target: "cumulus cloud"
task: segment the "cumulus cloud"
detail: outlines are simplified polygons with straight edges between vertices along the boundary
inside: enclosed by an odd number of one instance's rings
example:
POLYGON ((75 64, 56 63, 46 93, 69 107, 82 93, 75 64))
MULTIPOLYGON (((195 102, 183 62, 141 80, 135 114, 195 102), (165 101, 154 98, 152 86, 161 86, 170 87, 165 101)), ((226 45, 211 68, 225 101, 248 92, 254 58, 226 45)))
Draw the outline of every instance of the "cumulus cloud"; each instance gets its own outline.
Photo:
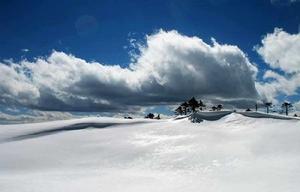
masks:
POLYGON ((0 77, 0 91, 1 95, 0 100, 1 103, 16 103, 24 105, 30 105, 34 103, 39 97, 39 93, 40 93, 37 87, 30 81, 30 77, 26 76, 26 71, 21 65, 12 63, 12 62, 7 61, 10 62, 5 64, 0 64, 0 72, 1 76, 0 77))
POLYGON ((258 52, 266 63, 272 68, 281 70, 282 73, 275 72, 274 70, 269 70, 265 72, 264 76, 265 82, 257 82, 256 86, 261 96, 267 100, 273 100, 280 93, 288 96, 297 94, 297 90, 299 89, 300 85, 300 57, 299 53, 300 47, 300 33, 296 34, 290 34, 278 28, 275 28, 274 32, 266 35, 262 40, 261 45, 256 47, 257 52, 258 52))
POLYGON ((287 73, 300 72, 300 56, 299 52, 300 48, 300 33, 296 34, 290 34, 286 32, 279 28, 275 28, 274 32, 266 35, 262 40, 261 46, 257 48, 257 52, 261 55, 265 62, 275 69, 280 69, 287 73))
POLYGON ((87 61, 66 53, 54 51, 50 56, 32 61, 24 60, 16 63, 12 62, 0 64, 0 73, 5 75, 0 77, 0 98, 2 103, 12 103, 36 109, 67 111, 119 111, 117 112, 139 110, 141 106, 146 106, 162 104, 173 104, 194 96, 214 100, 254 100, 258 97, 254 81, 257 70, 255 66, 250 63, 247 57, 237 46, 220 44, 213 40, 211 45, 204 42, 201 38, 184 36, 176 31, 160 31, 147 37, 144 46, 138 46, 139 54, 127 68, 123 68, 118 65, 104 65, 100 63, 87 61))
POLYGON ((264 74, 264 76, 265 82, 258 82, 256 83, 256 87, 261 96, 264 100, 271 101, 275 101, 276 103, 276 99, 275 99, 278 94, 283 94, 287 96, 296 95, 298 90, 300 86, 300 73, 297 73, 291 76, 287 77, 283 75, 281 75, 273 71, 269 70, 264 74))

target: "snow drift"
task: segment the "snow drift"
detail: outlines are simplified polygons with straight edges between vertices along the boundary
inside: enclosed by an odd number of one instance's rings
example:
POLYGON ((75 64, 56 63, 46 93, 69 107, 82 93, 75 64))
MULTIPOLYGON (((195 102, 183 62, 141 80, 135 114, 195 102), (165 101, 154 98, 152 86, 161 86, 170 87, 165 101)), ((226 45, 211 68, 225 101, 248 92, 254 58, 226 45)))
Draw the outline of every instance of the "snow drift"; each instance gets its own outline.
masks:
POLYGON ((145 120, 141 119, 133 120, 110 118, 90 118, 42 123, 18 125, 0 125, 0 186, 1 192, 37 191, 41 192, 58 191, 128 191, 132 192, 139 191, 204 191, 208 192, 257 191, 285 191, 294 192, 299 191, 300 155, 300 120, 283 120, 268 118, 250 118, 236 113, 232 113, 214 121, 204 121, 199 124, 190 122, 187 118, 176 120, 145 120))
POLYGON ((212 121, 220 119, 223 117, 232 113, 231 111, 216 111, 214 112, 199 112, 191 114, 192 115, 188 118, 193 122, 198 122, 198 123, 203 121, 204 120, 212 121))

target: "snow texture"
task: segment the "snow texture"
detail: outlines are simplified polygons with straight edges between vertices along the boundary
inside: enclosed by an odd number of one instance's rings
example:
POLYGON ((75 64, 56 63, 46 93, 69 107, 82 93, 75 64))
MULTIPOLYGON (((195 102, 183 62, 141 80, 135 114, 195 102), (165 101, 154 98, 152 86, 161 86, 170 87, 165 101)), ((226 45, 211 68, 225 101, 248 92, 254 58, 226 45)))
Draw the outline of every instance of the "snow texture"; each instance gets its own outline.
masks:
POLYGON ((46 192, 69 191, 77 192, 86 191, 117 192, 122 191, 139 192, 157 191, 155 192, 167 191, 180 192, 185 191, 226 192, 241 191, 248 192, 285 191, 294 192, 299 191, 300 164, 300 121, 296 119, 284 120, 269 118, 250 118, 237 113, 232 113, 212 122, 204 120, 200 123, 191 123, 187 118, 163 120, 123 119, 98 117, 42 123, 15 125, 0 125, 0 192, 46 192))

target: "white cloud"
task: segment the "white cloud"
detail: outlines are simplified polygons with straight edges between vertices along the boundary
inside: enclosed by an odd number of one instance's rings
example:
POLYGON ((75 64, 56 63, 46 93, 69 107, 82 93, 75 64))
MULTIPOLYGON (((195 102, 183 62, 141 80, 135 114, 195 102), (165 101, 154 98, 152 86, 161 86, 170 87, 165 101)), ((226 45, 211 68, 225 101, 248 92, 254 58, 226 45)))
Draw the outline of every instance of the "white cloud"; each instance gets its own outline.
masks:
POLYGON ((21 65, 17 64, 10 63, 8 64, 0 64, 0 94, 1 92, 0 102, 6 103, 10 103, 10 102, 14 103, 16 102, 23 105, 30 105, 34 103, 36 99, 38 99, 40 95, 39 96, 39 91, 38 89, 30 80, 25 74, 26 72, 21 65))
POLYGON ((229 100, 256 99, 257 95, 254 80, 257 70, 255 66, 251 64, 245 54, 236 46, 219 44, 213 39, 213 45, 207 44, 197 37, 189 37, 182 35, 175 31, 161 31, 146 37, 146 44, 138 47, 140 55, 135 58, 128 68, 122 68, 118 65, 105 65, 95 62, 89 62, 66 53, 54 51, 49 57, 41 58, 31 62, 25 60, 18 63, 0 64, 0 74, 5 73, 6 75, 1 77, 0 90, 2 103, 9 101, 34 108, 46 110, 99 111, 120 111, 137 110, 142 106, 161 104, 170 104, 187 99, 192 96, 196 96, 213 100, 220 99, 229 100))
POLYGON ((274 32, 267 35, 263 38, 261 46, 256 47, 257 52, 261 55, 263 59, 271 68, 275 69, 279 69, 284 73, 280 74, 272 70, 267 70, 264 75, 265 82, 257 82, 256 85, 257 88, 262 97, 267 100, 275 100, 274 98, 280 93, 281 93, 287 96, 296 95, 297 91, 300 87, 300 56, 299 52, 300 48, 300 33, 296 34, 290 34, 278 28, 275 28, 274 32))
POLYGON ((278 28, 275 28, 274 32, 266 35, 262 40, 262 45, 257 48, 257 52, 261 55, 265 62, 275 69, 280 69, 287 73, 300 72, 300 56, 299 52, 300 48, 300 33, 296 34, 290 34, 278 28))
POLYGON ((25 48, 20 50, 23 52, 29 52, 30 50, 25 48))
POLYGON ((292 77, 286 77, 275 72, 270 70, 268 70, 264 75, 265 80, 269 79, 272 81, 260 82, 256 82, 256 87, 261 96, 264 100, 271 101, 276 101, 275 97, 279 94, 281 93, 287 96, 295 95, 298 94, 297 91, 300 86, 300 73, 295 73, 297 74, 290 76, 292 77))

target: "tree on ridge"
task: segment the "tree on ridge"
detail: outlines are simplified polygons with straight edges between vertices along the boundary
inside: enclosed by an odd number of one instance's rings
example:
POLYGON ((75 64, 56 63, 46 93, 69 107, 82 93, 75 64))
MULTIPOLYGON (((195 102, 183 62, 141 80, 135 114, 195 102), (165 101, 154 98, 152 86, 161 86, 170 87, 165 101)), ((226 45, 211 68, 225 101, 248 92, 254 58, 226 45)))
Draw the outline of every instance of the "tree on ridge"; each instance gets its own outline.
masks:
POLYGON ((269 109, 272 105, 272 102, 266 102, 265 104, 267 111, 267 113, 269 113, 269 109))

